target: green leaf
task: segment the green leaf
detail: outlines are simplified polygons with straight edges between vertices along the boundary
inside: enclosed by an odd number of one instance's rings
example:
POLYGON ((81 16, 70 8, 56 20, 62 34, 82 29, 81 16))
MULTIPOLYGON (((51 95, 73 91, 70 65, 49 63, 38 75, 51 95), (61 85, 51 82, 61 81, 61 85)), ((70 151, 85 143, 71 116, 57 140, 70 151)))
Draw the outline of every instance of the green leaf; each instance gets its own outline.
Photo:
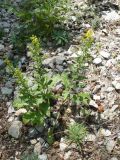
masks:
POLYGON ((65 90, 62 94, 62 95, 65 101, 67 99, 70 93, 69 91, 65 90))
POLYGON ((28 106, 28 104, 20 99, 21 98, 18 98, 14 100, 13 105, 15 107, 19 109, 20 108, 28 106))

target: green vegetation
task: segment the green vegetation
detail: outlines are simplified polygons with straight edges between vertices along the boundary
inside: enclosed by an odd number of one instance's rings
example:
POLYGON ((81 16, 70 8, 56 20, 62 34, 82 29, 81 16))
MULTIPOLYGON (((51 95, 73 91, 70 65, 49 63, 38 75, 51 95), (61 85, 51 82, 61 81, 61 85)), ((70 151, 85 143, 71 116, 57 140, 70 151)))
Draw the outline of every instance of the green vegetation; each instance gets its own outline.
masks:
POLYGON ((34 125, 37 124, 43 124, 44 122, 45 117, 49 114, 48 113, 50 106, 50 102, 52 98, 52 93, 49 89, 49 86, 51 82, 51 79, 48 79, 47 75, 46 77, 46 72, 44 68, 42 66, 42 61, 41 50, 40 52, 41 47, 38 39, 34 36, 31 38, 32 42, 29 48, 31 52, 31 57, 34 63, 34 71, 33 75, 34 79, 32 82, 32 86, 29 86, 29 85, 28 81, 29 77, 25 77, 21 71, 18 68, 14 69, 14 68, 8 60, 7 63, 9 67, 9 68, 12 72, 13 73, 15 78, 17 78, 17 83, 19 86, 19 95, 14 101, 13 105, 17 108, 26 108, 27 112, 27 113, 24 114, 23 119, 24 123, 29 123, 34 125))
POLYGON ((87 135, 87 129, 86 128, 83 124, 75 123, 68 126, 68 137, 69 141, 70 141, 77 144, 78 145, 80 145, 83 141, 86 135, 87 135))
MULTIPOLYGON (((32 36, 31 39, 31 44, 29 44, 30 57, 31 57, 33 69, 32 74, 32 79, 30 83, 29 82, 30 77, 29 76, 22 73, 20 69, 16 68, 7 60, 6 61, 7 64, 9 69, 16 79, 17 85, 18 83, 19 89, 18 94, 13 103, 13 104, 17 109, 22 108, 26 108, 27 112, 23 114, 22 119, 25 124, 38 125, 44 125, 46 117, 51 117, 52 106, 53 108, 54 106, 52 102, 54 100, 58 102, 61 101, 62 107, 65 104, 69 105, 70 104, 85 106, 89 104, 90 97, 89 93, 82 92, 82 89, 85 85, 84 81, 86 78, 84 75, 85 63, 91 60, 91 58, 89 54, 89 50, 93 42, 93 32, 92 30, 88 30, 88 31, 82 40, 82 54, 77 56, 74 61, 74 63, 69 66, 69 72, 64 72, 61 74, 56 74, 51 77, 47 77, 47 71, 43 65, 42 62, 44 60, 44 56, 42 55, 41 48, 41 44, 39 40, 36 36, 32 36), (54 93, 53 89, 54 89, 59 82, 63 85, 61 92, 54 93)), ((69 139, 74 142, 77 143, 81 143, 83 138, 86 134, 86 128, 82 125, 84 124, 73 124, 75 125, 69 127, 68 129, 69 133, 69 139)), ((48 129, 47 138, 48 144, 52 144, 54 140, 54 127, 48 129)), ((86 114, 86 112, 83 113, 86 114)))
POLYGON ((52 39, 56 42, 54 43, 58 46, 63 46, 68 43, 69 39, 68 33, 66 31, 62 30, 58 30, 57 32, 57 30, 53 32, 52 39))
MULTIPOLYGON (((17 25, 15 29, 14 27, 13 33, 11 35, 11 41, 17 49, 18 47, 21 48, 26 44, 26 43, 32 35, 36 35, 38 37, 51 37, 53 33, 55 30, 55 26, 56 24, 60 24, 64 18, 65 13, 67 12, 67 8, 66 5, 68 0, 36 0, 38 1, 32 0, 24 0, 18 5, 20 6, 16 6, 10 5, 12 6, 8 8, 11 10, 12 8, 12 10, 18 19, 18 27, 17 25)), ((65 38, 63 41, 65 42, 65 38)))

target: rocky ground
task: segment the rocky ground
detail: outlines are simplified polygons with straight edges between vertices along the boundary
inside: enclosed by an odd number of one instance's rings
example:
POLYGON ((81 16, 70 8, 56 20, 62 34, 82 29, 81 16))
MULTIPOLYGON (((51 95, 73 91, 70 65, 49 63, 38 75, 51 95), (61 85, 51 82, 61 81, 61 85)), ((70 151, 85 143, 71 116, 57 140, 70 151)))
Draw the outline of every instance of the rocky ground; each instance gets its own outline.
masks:
MULTIPOLYGON (((85 141, 82 147, 82 151, 77 149, 75 144, 69 145, 65 140, 64 136, 62 137, 51 146, 50 147, 44 138, 44 128, 38 126, 34 127, 30 126, 24 126, 18 116, 26 110, 21 110, 15 111, 11 104, 14 94, 15 83, 13 78, 11 78, 7 71, 7 67, 5 65, 3 56, 6 55, 11 59, 18 59, 19 57, 13 54, 12 46, 9 42, 9 34, 15 20, 13 15, 9 15, 7 11, 3 9, 0 11, 1 15, 1 19, 0 26, 4 28, 5 36, 0 41, 0 160, 19 160, 23 153, 32 152, 38 152, 40 160, 109 160, 120 160, 120 20, 119 1, 110 1, 112 3, 100 2, 93 6, 97 11, 97 19, 99 16, 99 24, 96 29, 97 22, 93 26, 93 21, 87 19, 96 18, 96 15, 91 18, 88 17, 91 12, 91 8, 87 13, 86 8, 90 8, 85 4, 83 0, 74 0, 68 23, 70 27, 71 33, 74 36, 69 45, 69 47, 57 48, 56 50, 51 49, 51 42, 48 43, 49 48, 43 52, 49 54, 49 58, 44 61, 44 64, 53 70, 61 72, 65 71, 67 65, 76 54, 80 52, 79 40, 85 31, 92 27, 96 28, 94 32, 95 43, 90 51, 90 53, 93 59, 91 63, 85 65, 89 67, 86 72, 87 80, 87 84, 84 90, 89 92, 92 98, 90 102, 88 110, 89 110, 90 114, 86 121, 89 129, 89 134, 86 136, 85 141), (86 19, 80 19, 82 14, 86 15, 86 19), (52 65, 56 61, 56 66, 52 65), (77 14, 80 13, 80 16, 77 14)), ((21 67, 27 63, 27 55, 19 58, 19 66, 21 67)), ((72 114, 68 121, 74 121, 72 114)))

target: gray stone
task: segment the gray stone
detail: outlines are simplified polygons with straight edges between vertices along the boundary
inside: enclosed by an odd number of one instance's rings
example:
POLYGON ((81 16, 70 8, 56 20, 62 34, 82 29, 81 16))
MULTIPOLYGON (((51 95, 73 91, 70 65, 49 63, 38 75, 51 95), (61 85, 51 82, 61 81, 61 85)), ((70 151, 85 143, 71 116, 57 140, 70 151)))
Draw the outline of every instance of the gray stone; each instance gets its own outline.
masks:
POLYGON ((57 65, 56 68, 58 71, 63 72, 64 69, 62 65, 57 65))
POLYGON ((2 94, 5 95, 11 95, 13 91, 13 89, 12 88, 2 87, 1 90, 2 94))
POLYGON ((15 110, 11 104, 8 108, 8 114, 14 113, 15 111, 15 110))
POLYGON ((48 67, 49 65, 50 68, 54 68, 55 61, 55 57, 50 57, 52 58, 48 58, 43 61, 43 65, 47 66, 48 67))
POLYGON ((109 153, 111 153, 114 148, 116 144, 117 143, 113 140, 108 140, 107 145, 106 143, 106 148, 109 153))
POLYGON ((41 154, 42 148, 41 143, 39 141, 36 145, 35 143, 34 149, 34 153, 38 155, 41 154))
POLYGON ((94 64, 98 65, 102 63, 102 59, 100 58, 95 58, 93 61, 94 64))
POLYGON ((110 53, 109 53, 105 51, 101 51, 100 54, 103 58, 108 59, 110 57, 110 53))
POLYGON ((55 59, 57 65, 62 65, 65 60, 65 57, 63 56, 56 56, 55 59))
POLYGON ((38 133, 36 129, 34 128, 30 128, 28 131, 28 135, 30 138, 34 138, 38 133))
POLYGON ((48 160, 47 156, 44 152, 43 154, 39 155, 38 158, 40 160, 48 160))
POLYGON ((2 69, 5 65, 4 61, 0 59, 0 69, 2 69))
POLYGON ((40 133, 42 133, 44 129, 44 127, 42 126, 35 126, 35 129, 40 133))
POLYGON ((0 51, 3 51, 4 49, 4 45, 0 44, 0 51))
POLYGON ((79 51, 79 47, 76 45, 71 45, 66 53, 68 55, 72 55, 73 53, 77 53, 79 51))
POLYGON ((21 135, 22 122, 20 121, 13 121, 10 127, 9 126, 8 134, 10 135, 14 138, 18 139, 21 135))
POLYGON ((40 145, 44 146, 45 142, 43 138, 39 137, 41 138, 37 138, 37 140, 42 144, 40 145))

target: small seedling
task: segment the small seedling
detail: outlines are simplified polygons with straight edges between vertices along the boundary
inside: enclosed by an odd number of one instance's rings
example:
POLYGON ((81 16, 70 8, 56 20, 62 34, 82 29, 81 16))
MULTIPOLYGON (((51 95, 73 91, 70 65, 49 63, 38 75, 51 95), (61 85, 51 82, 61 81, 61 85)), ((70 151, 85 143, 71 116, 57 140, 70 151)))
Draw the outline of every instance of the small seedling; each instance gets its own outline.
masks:
POLYGON ((75 123, 74 124, 70 124, 68 127, 68 139, 69 141, 77 144, 78 145, 82 144, 82 143, 84 139, 87 134, 87 129, 83 124, 75 123))

